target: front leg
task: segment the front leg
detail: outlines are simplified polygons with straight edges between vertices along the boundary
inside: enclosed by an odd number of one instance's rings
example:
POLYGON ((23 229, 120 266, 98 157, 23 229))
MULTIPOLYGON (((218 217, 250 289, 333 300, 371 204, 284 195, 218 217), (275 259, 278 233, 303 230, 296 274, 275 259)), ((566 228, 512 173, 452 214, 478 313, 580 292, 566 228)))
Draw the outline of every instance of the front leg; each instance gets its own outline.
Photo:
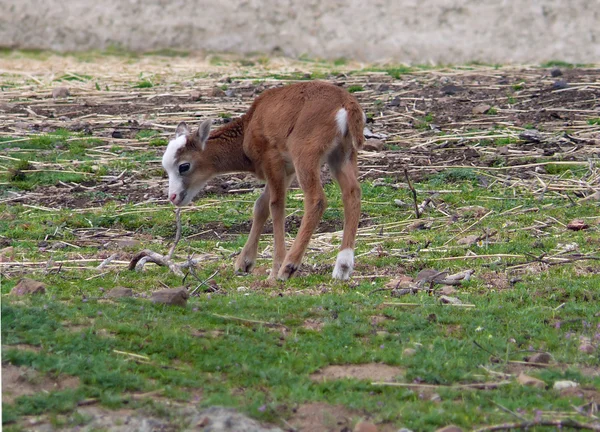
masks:
POLYGON ((247 273, 251 272, 255 265, 258 250, 259 240, 266 222, 270 213, 270 197, 269 186, 267 185, 262 193, 255 203, 253 214, 253 221, 250 233, 246 243, 237 259, 236 260, 234 268, 237 273, 247 273))
POLYGON ((272 270, 269 279, 275 279, 283 262, 286 255, 285 236, 285 181, 282 181, 276 185, 271 183, 270 207, 273 223, 274 249, 272 270))

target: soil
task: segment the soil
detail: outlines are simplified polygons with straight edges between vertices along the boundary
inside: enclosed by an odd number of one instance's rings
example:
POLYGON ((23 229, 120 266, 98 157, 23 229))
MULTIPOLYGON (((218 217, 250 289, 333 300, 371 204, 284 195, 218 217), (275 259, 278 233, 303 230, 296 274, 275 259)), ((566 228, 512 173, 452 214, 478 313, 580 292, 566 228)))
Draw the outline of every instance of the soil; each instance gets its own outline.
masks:
POLYGON ((401 368, 378 363, 368 363, 370 364, 350 365, 334 365, 328 366, 311 375, 311 379, 318 382, 342 379, 352 379, 374 381, 381 381, 390 382, 394 381, 396 377, 402 375, 406 372, 401 368))
POLYGON ((78 377, 66 376, 62 376, 54 378, 42 375, 32 369, 11 365, 13 364, 2 364, 2 395, 3 403, 11 403, 20 396, 29 395, 41 392, 48 392, 69 389, 74 389, 80 386, 80 381, 78 377))

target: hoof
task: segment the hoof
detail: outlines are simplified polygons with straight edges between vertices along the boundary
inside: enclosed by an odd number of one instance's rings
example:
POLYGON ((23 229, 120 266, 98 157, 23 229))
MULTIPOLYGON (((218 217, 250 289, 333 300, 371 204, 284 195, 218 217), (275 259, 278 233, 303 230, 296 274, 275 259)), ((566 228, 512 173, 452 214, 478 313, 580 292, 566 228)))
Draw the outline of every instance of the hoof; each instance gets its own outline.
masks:
POLYGON ((339 252, 333 272, 332 276, 334 279, 345 280, 349 279, 352 273, 354 265, 354 251, 351 249, 345 249, 339 252))

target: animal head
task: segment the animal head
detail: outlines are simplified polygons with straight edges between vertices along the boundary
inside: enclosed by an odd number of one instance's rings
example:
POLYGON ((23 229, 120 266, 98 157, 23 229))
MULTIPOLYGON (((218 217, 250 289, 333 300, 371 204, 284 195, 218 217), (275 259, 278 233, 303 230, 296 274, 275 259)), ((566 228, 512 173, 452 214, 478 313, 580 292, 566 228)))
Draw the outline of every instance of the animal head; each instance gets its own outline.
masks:
POLYGON ((177 126, 175 139, 170 141, 163 156, 162 164, 168 175, 169 181, 168 198, 175 206, 184 206, 188 204, 214 174, 212 169, 202 156, 210 134, 211 120, 209 119, 201 123, 196 131, 190 132, 188 126, 183 122, 177 126))

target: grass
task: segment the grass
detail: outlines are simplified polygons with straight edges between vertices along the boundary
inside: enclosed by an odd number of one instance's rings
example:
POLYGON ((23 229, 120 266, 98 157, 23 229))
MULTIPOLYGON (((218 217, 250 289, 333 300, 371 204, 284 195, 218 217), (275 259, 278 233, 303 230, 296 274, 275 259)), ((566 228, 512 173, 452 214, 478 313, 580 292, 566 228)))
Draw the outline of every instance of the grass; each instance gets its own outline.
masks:
MULTIPOLYGON (((584 385, 600 386, 600 379, 585 373, 583 367, 598 367, 598 359, 578 350, 580 336, 596 337, 597 273, 573 278, 577 265, 556 266, 545 272, 524 274, 511 289, 488 288, 483 275, 494 275, 504 264, 489 267, 489 260, 440 261, 436 259, 464 256, 465 247, 435 252, 477 219, 465 214, 454 226, 407 233, 408 241, 380 240, 384 250, 402 250, 401 255, 417 256, 416 261, 368 254, 359 259, 358 273, 369 274, 391 269, 414 276, 425 267, 454 272, 468 267, 476 269, 476 277, 459 290, 461 299, 477 306, 470 311, 439 306, 432 297, 424 294, 405 299, 423 306, 412 310, 383 305, 386 293, 368 294, 374 289, 383 286, 389 278, 361 279, 350 285, 332 282, 329 275, 336 251, 307 254, 306 265, 325 266, 322 272, 306 272, 285 285, 294 295, 273 296, 284 287, 258 288, 265 276, 235 276, 227 251, 222 261, 208 262, 197 271, 201 281, 218 270, 217 283, 223 294, 202 294, 183 309, 151 304, 144 297, 107 302, 101 299, 104 292, 117 285, 133 288, 137 295, 146 295, 164 284, 177 287, 182 282, 165 269, 152 267, 142 274, 119 269, 108 278, 92 278, 98 274, 91 267, 35 277, 48 284, 48 294, 23 301, 4 296, 2 306, 3 361, 35 369, 42 374, 79 376, 81 388, 20 397, 16 403, 3 405, 5 423, 30 415, 70 413, 83 398, 98 398, 101 404, 113 408, 127 405, 131 393, 165 389, 165 396, 188 401, 191 389, 203 388, 202 407, 218 404, 236 407, 261 420, 275 422, 292 414, 288 407, 308 401, 320 401, 370 412, 378 422, 390 422, 417 430, 429 430, 450 422, 463 426, 506 421, 506 416, 494 403, 531 413, 539 409, 568 409, 570 400, 552 391, 529 389, 515 383, 489 393, 440 389, 441 403, 424 402, 414 390, 370 386, 367 382, 348 380, 313 383, 309 375, 327 365, 380 362, 405 368, 404 381, 443 385, 480 381, 482 364, 497 371, 507 371, 506 365, 489 363, 490 353, 500 359, 521 360, 531 351, 549 351, 561 367, 529 372, 551 385, 559 379, 572 379, 584 385), (282 324, 290 329, 286 334, 260 325, 248 327, 219 317, 219 314, 282 324), (149 364, 134 363, 113 350, 147 355, 149 364), (307 330, 302 325, 307 318, 323 323, 322 331, 307 330), (37 353, 10 348, 18 343, 41 347, 37 353), (418 349, 413 358, 399 355, 407 346, 418 349), (323 286, 326 293, 315 296, 301 292, 323 286), (373 316, 383 316, 385 321, 373 326, 373 316), (432 252, 418 253, 425 243, 432 252)), ((544 254, 559 247, 559 243, 577 243, 582 253, 592 250, 598 232, 565 232, 556 227, 540 242, 525 232, 501 227, 527 226, 549 216, 565 222, 575 217, 592 217, 597 213, 593 204, 574 209, 552 199, 539 200, 525 194, 515 197, 503 188, 480 188, 476 169, 450 169, 415 184, 416 189, 455 188, 442 199, 449 208, 480 206, 493 213, 477 231, 501 229, 501 235, 490 244, 471 247, 476 254, 544 254), (518 205, 544 210, 507 217, 502 214, 518 205), (487 195, 505 199, 496 201, 486 200, 487 195)), ((82 213, 31 211, 24 213, 14 206, 0 204, 0 229, 29 260, 47 258, 35 245, 41 240, 79 242, 73 230, 90 227, 130 230, 150 239, 173 236, 171 209, 163 206, 151 212, 135 212, 144 206, 126 206, 117 211, 109 202, 103 207, 82 213)), ((184 237, 200 231, 203 225, 220 221, 224 227, 235 227, 249 220, 251 201, 259 195, 253 193, 242 201, 234 197, 219 198, 217 208, 209 197, 196 203, 205 210, 184 214, 184 237)), ((410 200, 409 192, 367 182, 363 182, 363 212, 380 224, 411 219, 411 211, 393 207, 393 199, 410 200)), ((240 250, 245 236, 229 236, 220 240, 186 240, 180 248, 203 252, 240 250)), ((326 191, 330 205, 323 219, 339 222, 341 199, 337 186, 328 185, 326 191)), ((55 250, 51 256, 57 261, 76 256, 95 256, 95 245, 55 250)), ((301 209, 303 202, 289 196, 288 213, 301 209)), ((362 256, 373 247, 359 240, 357 253, 362 256)), ((17 279, 3 281, 2 295, 10 291, 17 279)), ((260 258, 259 267, 267 267, 270 260, 260 258)), ((264 238, 261 250, 271 241, 264 238)))
MULTIPOLYGON (((540 412, 569 412, 587 401, 552 390, 556 380, 574 380, 597 396, 600 384, 598 355, 580 350, 582 336, 598 344, 599 271, 595 260, 549 265, 539 263, 570 247, 562 256, 598 253, 598 204, 590 199, 573 205, 564 195, 508 187, 490 178, 491 171, 478 168, 451 168, 430 174, 417 173, 413 179, 419 202, 432 196, 436 207, 427 207, 423 216, 428 229, 413 229, 413 206, 398 207, 394 201, 413 202, 402 176, 389 174, 393 169, 362 179, 362 228, 357 242, 355 278, 346 284, 330 278, 341 235, 329 232, 316 234, 298 277, 273 287, 264 282, 270 265, 272 235, 262 236, 256 274, 243 276, 233 273, 233 261, 246 240, 254 201, 260 193, 204 195, 196 201, 194 210, 182 212, 183 238, 177 250, 177 260, 205 254, 211 257, 183 281, 164 268, 149 265, 144 272, 129 271, 121 262, 99 272, 94 268, 105 258, 118 251, 124 261, 145 247, 165 253, 174 235, 173 208, 153 198, 165 198, 146 188, 164 178, 159 159, 166 140, 158 130, 144 129, 129 134, 130 141, 88 137, 64 130, 46 134, 0 138, 0 152, 17 160, 1 159, 0 178, 0 249, 11 246, 17 262, 38 262, 39 266, 4 269, 0 280, 3 360, 53 378, 76 376, 81 382, 78 388, 32 393, 2 405, 5 430, 27 430, 30 416, 41 416, 56 427, 86 426, 90 419, 77 413, 79 403, 92 399, 103 408, 143 410, 172 418, 174 404, 235 407, 256 419, 285 426, 298 406, 312 401, 344 406, 359 419, 368 413, 375 422, 427 432, 452 423, 466 428, 516 420, 503 407, 531 420, 540 412), (443 387, 435 389, 440 401, 431 400, 432 390, 372 386, 369 380, 346 379, 314 382, 310 375, 330 365, 362 364, 375 362, 401 367, 398 382, 447 385, 499 380, 498 373, 511 373, 511 384, 492 390, 477 391, 443 387), (394 299, 389 291, 374 291, 405 274, 414 278, 425 268, 452 273, 472 268, 476 273, 452 295, 476 306, 472 309, 441 306, 435 296, 425 292, 394 299), (216 293, 201 288, 184 309, 149 302, 150 293, 163 287, 194 286, 213 275, 216 293), (28 189, 43 195, 60 182, 83 185, 63 194, 85 204, 49 207, 43 202, 2 201, 28 189), (7 295, 23 274, 48 284, 46 294, 26 299, 7 295), (547 368, 525 368, 510 361, 522 361, 537 350, 551 353, 554 362, 547 368), (546 389, 523 387, 513 379, 521 370, 544 381, 546 389), (132 288, 136 298, 109 300, 102 296, 116 285, 132 288), (114 188, 101 177, 125 172, 139 182, 114 188), (582 217, 591 228, 570 232, 564 225, 582 217), (161 398, 142 402, 131 395, 159 390, 161 398), (287 328, 240 322, 223 316, 280 324, 287 328), (471 234, 482 238, 469 246, 458 241, 471 234), (391 302, 417 303, 411 308, 384 304, 391 302), (146 356, 144 362, 116 351, 146 356), (414 356, 402 355, 407 347, 415 350, 414 356), (305 325, 309 320, 321 327, 314 330, 305 325), (133 244, 119 243, 122 238, 136 239, 133 244)), ((329 205, 323 217, 325 231, 340 230, 343 218, 341 192, 330 182, 325 187, 329 205)), ((547 164, 544 174, 590 182, 590 167, 573 164, 547 164)), ((302 215, 304 198, 298 190, 287 196, 288 241, 298 232, 294 219, 302 215)), ((419 134, 446 120, 423 109, 414 126, 419 134)), ((520 142, 510 136, 479 141, 483 153, 520 142)), ((436 164, 435 153, 452 149, 423 148, 423 164, 436 164)), ((411 68, 392 67, 377 70, 398 79, 411 68)), ((268 78, 308 79, 305 72, 285 72, 268 78)), ((385 103, 374 101, 374 111, 385 111, 385 103)), ((497 135, 499 130, 482 130, 477 133, 497 135)), ((130 92, 132 84, 138 75, 124 85, 130 92)), ((310 78, 327 73, 318 69, 310 78)))

